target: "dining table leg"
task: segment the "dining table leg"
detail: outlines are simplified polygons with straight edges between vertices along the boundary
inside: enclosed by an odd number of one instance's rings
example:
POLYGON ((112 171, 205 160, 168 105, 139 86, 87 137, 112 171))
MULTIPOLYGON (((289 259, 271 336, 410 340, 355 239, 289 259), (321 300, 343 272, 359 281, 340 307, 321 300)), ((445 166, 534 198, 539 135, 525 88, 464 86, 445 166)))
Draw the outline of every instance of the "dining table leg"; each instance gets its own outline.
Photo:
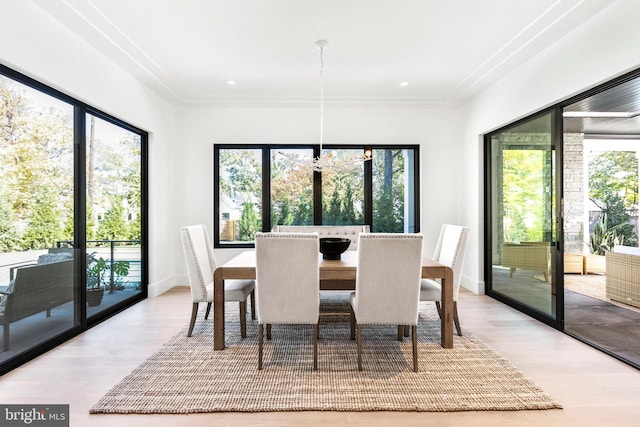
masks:
POLYGON ((453 348, 453 273, 451 269, 447 268, 441 282, 441 300, 442 304, 441 327, 441 346, 444 348, 453 348))
POLYGON ((225 312, 224 289, 224 280, 222 276, 222 272, 219 267, 214 273, 214 292, 213 303, 214 313, 213 317, 214 325, 214 350, 223 350, 225 346, 225 312))

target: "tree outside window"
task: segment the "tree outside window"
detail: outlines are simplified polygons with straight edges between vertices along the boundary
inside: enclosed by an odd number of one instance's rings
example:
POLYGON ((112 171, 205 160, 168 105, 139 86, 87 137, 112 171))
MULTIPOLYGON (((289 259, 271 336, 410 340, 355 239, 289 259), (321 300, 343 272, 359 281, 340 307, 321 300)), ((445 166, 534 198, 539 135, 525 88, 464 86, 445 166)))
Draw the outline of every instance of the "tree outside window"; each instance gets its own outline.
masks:
MULTIPOLYGON (((301 158, 311 158, 314 151, 310 146, 284 145, 271 146, 265 145, 227 145, 214 146, 214 153, 217 189, 215 203, 216 219, 214 226, 216 247, 251 247, 256 231, 269 231, 276 225, 342 225, 369 224, 375 232, 418 232, 418 199, 417 146, 387 146, 373 148, 373 160, 364 164, 357 164, 352 167, 335 169, 326 168, 321 172, 314 172, 310 169, 290 167, 281 153, 295 153, 301 158), (263 183, 263 175, 268 172, 268 181, 263 183)), ((331 154, 339 159, 362 155, 366 147, 325 147, 323 155, 331 154)))

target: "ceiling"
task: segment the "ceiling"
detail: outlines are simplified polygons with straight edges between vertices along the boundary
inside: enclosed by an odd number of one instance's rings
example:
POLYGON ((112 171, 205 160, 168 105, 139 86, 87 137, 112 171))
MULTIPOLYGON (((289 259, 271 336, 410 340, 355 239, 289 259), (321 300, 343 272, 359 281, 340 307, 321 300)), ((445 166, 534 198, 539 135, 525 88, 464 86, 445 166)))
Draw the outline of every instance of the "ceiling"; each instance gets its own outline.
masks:
POLYGON ((330 42, 324 51, 323 75, 325 102, 330 103, 456 107, 556 41, 611 4, 613 0, 313 0, 33 0, 36 4, 149 87, 176 105, 255 104, 285 104, 318 103, 320 90, 320 51, 313 45, 319 38, 330 42))
POLYGON ((635 78, 581 100, 565 107, 564 111, 581 112, 625 112, 639 114, 635 117, 625 118, 564 118, 563 123, 565 132, 575 132, 601 136, 614 135, 631 135, 637 138, 640 134, 640 78, 635 78))

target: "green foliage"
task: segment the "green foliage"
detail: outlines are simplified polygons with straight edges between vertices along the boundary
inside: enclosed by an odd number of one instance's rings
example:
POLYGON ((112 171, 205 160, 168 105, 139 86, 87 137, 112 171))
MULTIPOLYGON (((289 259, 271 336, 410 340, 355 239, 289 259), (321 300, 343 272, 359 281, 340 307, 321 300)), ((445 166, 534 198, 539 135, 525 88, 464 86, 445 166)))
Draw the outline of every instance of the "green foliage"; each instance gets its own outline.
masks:
POLYGON ((91 204, 87 204, 86 213, 86 240, 96 240, 96 220, 93 208, 91 204))
POLYGON ((41 189, 35 202, 31 217, 22 237, 22 244, 24 249, 43 249, 55 246, 56 241, 61 240, 63 236, 60 221, 60 213, 56 205, 56 201, 53 196, 53 194, 45 189, 41 189))
POLYGON ((373 232, 403 232, 404 226, 395 213, 393 201, 393 194, 389 191, 384 191, 376 200, 374 204, 374 210, 375 220, 373 226, 373 232))
POLYGON ((504 240, 513 242, 528 241, 543 241, 545 232, 550 232, 550 205, 552 201, 549 194, 543 190, 549 186, 549 170, 552 166, 547 157, 547 151, 539 149, 511 149, 503 151, 503 196, 504 240))
MULTIPOLYGON (((55 100, 47 104, 46 97, 32 95, 32 89, 0 76, 0 178, 2 198, 0 205, 0 251, 43 248, 54 246, 57 240, 72 240, 74 236, 74 178, 73 109, 55 100), (17 231, 24 227, 22 234, 17 231)), ((113 198, 126 200, 128 209, 139 209, 141 204, 140 184, 141 144, 138 136, 125 132, 129 135, 120 140, 96 141, 96 164, 91 170, 95 175, 96 206, 104 206, 113 198)), ((126 239, 133 234, 139 234, 139 225, 134 222, 132 230, 109 221, 101 227, 102 236, 117 235, 119 239, 126 239)), ((92 205, 87 205, 87 240, 94 240, 95 225, 92 212, 92 205)))
POLYGON ((245 202, 243 205, 243 209, 241 217, 239 223, 240 230, 240 234, 239 239, 242 241, 250 241, 254 240, 256 231, 260 231, 258 219, 256 213, 254 204, 250 202, 245 202))
POLYGON ((404 232, 404 184, 403 180, 404 176, 404 160, 401 150, 395 150, 385 149, 382 156, 375 163, 374 171, 376 182, 380 188, 375 194, 373 203, 374 205, 372 230, 375 232, 404 232))
POLYGON ((285 198, 282 203, 280 210, 280 214, 278 217, 277 225, 289 225, 293 223, 293 216, 291 210, 289 199, 285 198))
POLYGON ((223 191, 232 196, 245 193, 258 194, 261 187, 261 179, 262 169, 256 154, 256 150, 247 150, 230 149, 226 150, 220 150, 220 166, 225 172, 221 174, 220 186, 223 191))
POLYGON ((619 235, 617 231, 623 224, 611 227, 609 227, 607 214, 605 212, 599 219, 594 226, 592 231, 590 234, 589 246, 591 254, 603 255, 608 251, 612 250, 614 246, 624 244, 624 236, 619 235))
POLYGON ((327 225, 339 225, 342 217, 341 212, 342 201, 339 193, 337 187, 333 193, 327 212, 323 219, 323 223, 327 225))
POLYGON ((122 277, 129 275, 130 263, 127 261, 116 261, 112 265, 102 257, 96 258, 94 253, 89 256, 89 262, 87 268, 87 288, 94 289, 105 287, 110 278, 110 275, 112 268, 115 275, 122 277))
POLYGON ((589 159, 589 198, 601 208, 604 210, 607 203, 607 199, 613 194, 617 194, 622 200, 627 210, 638 204, 638 160, 635 152, 619 151, 592 152, 589 159))
MULTIPOLYGON (((638 246, 637 234, 634 227, 630 222, 629 210, 637 207, 638 199, 638 160, 635 152, 618 151, 592 152, 589 161, 589 199, 600 208, 606 218, 605 229, 610 230, 615 230, 615 236, 624 240, 626 246, 638 246)), ((596 243, 589 242, 592 250, 603 251, 602 247, 611 248, 608 241, 604 243, 598 240, 601 236, 595 235, 596 243)), ((596 228, 601 229, 603 224, 595 224, 594 233, 596 228)))
POLYGON ((136 215, 128 225, 128 240, 141 240, 141 217, 140 215, 136 215))
POLYGON ((354 206, 354 196, 351 185, 351 184, 347 182, 345 191, 344 198, 342 202, 342 209, 340 215, 340 223, 343 225, 349 225, 361 223, 355 211, 354 206))
POLYGON ((121 199, 113 198, 110 209, 105 214, 103 220, 99 222, 97 234, 98 240, 126 240, 129 236, 127 224, 125 220, 125 214, 121 199))
MULTIPOLYGON (((308 168, 291 168, 278 153, 271 151, 271 178, 270 193, 271 206, 261 208, 271 210, 272 225, 283 225, 290 224, 301 225, 314 223, 313 174, 308 168)), ((401 149, 375 150, 374 165, 373 222, 378 231, 400 232, 404 231, 404 216, 405 180, 407 176, 405 169, 405 150, 401 149), (376 179, 378 187, 388 189, 388 194, 376 187, 376 179)), ((321 223, 327 225, 364 224, 364 167, 355 165, 347 168, 325 168, 322 172, 321 181, 322 214, 321 223)), ((219 149, 220 165, 220 191, 225 195, 225 201, 243 199, 240 195, 244 194, 244 200, 262 200, 261 188, 262 172, 260 149, 219 149)), ((248 207, 244 204, 239 224, 240 230, 238 240, 249 241, 253 239, 253 232, 256 222, 253 216, 254 206, 248 207)), ((353 149, 336 149, 333 155, 339 158, 353 155, 353 149)))
POLYGON ((19 245, 19 236, 14 224, 12 215, 11 204, 8 198, 0 196, 0 252, 9 252, 18 249, 19 245))
POLYGON ((299 197, 294 216, 293 225, 308 225, 313 224, 313 205, 310 199, 307 195, 303 194, 299 197))

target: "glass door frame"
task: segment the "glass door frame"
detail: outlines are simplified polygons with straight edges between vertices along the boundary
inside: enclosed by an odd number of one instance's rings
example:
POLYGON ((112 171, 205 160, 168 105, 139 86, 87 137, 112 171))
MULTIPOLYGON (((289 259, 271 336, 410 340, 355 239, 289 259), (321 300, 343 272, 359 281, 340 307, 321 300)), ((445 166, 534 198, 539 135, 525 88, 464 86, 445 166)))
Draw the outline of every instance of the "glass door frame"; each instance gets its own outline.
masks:
POLYGON ((563 128, 562 107, 557 107, 544 110, 498 129, 483 135, 484 163, 484 270, 485 294, 510 306, 538 320, 559 330, 563 329, 564 310, 563 255, 563 184, 563 128), (553 241, 556 245, 551 245, 551 281, 556 285, 555 300, 555 317, 551 316, 493 290, 492 267, 493 230, 492 217, 492 204, 493 196, 491 178, 492 180, 492 156, 491 137, 501 132, 542 116, 551 113, 551 146, 555 154, 554 172, 555 176, 554 185, 556 200, 552 217, 555 218, 553 241))

